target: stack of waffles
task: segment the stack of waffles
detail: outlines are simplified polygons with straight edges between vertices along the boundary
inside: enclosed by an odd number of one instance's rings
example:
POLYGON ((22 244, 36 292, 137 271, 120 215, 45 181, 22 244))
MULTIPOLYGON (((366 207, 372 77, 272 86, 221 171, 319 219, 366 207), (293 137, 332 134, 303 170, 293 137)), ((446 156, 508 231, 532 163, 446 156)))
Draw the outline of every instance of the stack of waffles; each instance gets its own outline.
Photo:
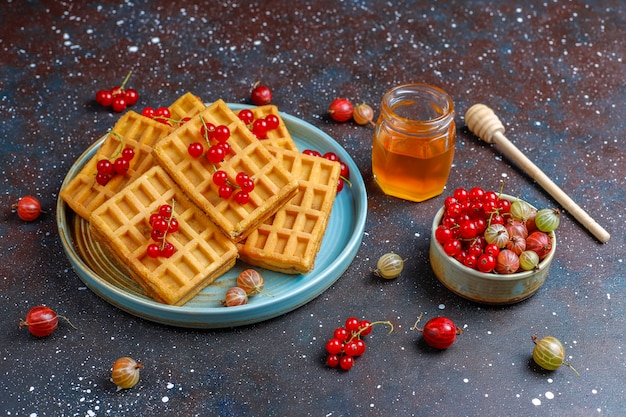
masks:
POLYGON ((274 105, 251 108, 256 119, 272 114, 278 117, 279 127, 268 132, 267 138, 259 140, 223 100, 218 100, 208 106, 191 93, 187 93, 170 105, 172 123, 162 123, 129 111, 119 119, 97 152, 60 193, 61 198, 80 216, 88 221, 92 235, 153 300, 172 305, 183 305, 235 265, 237 257, 251 265, 290 274, 309 273, 313 268, 333 206, 340 170, 339 163, 300 153, 274 105), (201 129, 208 124, 227 126, 230 131, 228 155, 216 166, 203 157, 195 159, 189 155, 188 146, 199 139, 201 129), (176 232, 166 234, 175 249, 171 256, 149 257, 146 248, 153 243, 151 217, 162 205, 171 205, 178 225, 176 232), (221 198, 212 178, 216 169, 224 171, 231 180, 240 172, 250 173, 255 185, 246 204, 241 204, 232 198, 221 198), (135 155, 126 174, 114 176, 105 186, 95 181, 98 160, 114 158, 122 147, 134 149, 135 155))

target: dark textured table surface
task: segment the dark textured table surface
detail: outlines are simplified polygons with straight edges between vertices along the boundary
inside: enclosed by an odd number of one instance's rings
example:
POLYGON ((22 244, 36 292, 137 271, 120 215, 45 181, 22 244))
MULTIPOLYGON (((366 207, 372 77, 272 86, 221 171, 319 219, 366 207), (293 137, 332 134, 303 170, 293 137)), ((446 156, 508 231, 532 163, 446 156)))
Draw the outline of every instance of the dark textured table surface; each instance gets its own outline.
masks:
POLYGON ((0 122, 3 219, 0 228, 0 414, 4 416, 106 416, 110 415, 251 416, 623 416, 626 401, 624 232, 626 153, 620 144, 624 137, 626 7, 621 0, 590 1, 566 0, 494 2, 480 0, 443 2, 335 1, 223 2, 200 5, 189 2, 143 1, 56 2, 3 0, 0 6, 0 122), (95 91, 117 85, 131 69, 131 85, 141 93, 137 106, 166 105, 188 90, 208 101, 246 102, 255 80, 271 85, 279 110, 307 121, 333 137, 353 157, 366 184, 369 208, 364 237, 354 260, 342 276, 318 298, 283 316, 244 327, 207 330, 168 327, 127 314, 92 293, 72 270, 59 240, 55 212, 60 185, 71 166, 84 150, 112 126, 119 115, 94 104, 95 91), (451 93, 457 107, 458 145, 446 194, 458 186, 496 188, 506 176, 506 190, 540 207, 558 204, 495 148, 481 142, 466 129, 462 114, 477 101, 493 107, 506 126, 508 137, 612 234, 609 243, 601 244, 566 213, 558 232, 558 251, 545 284, 532 298, 511 306, 485 307, 455 296, 438 282, 429 265, 430 224, 445 195, 417 204, 384 196, 373 181, 370 161, 371 127, 331 122, 324 111, 337 95, 378 107, 383 92, 393 85, 411 81, 431 83, 451 93), (324 366, 324 343, 348 316, 393 322, 396 330, 388 336, 381 327, 368 337, 368 350, 349 373, 324 366), (449 350, 439 352, 425 346, 412 326, 421 311, 428 317, 445 314, 466 330, 449 350), (581 377, 565 367, 549 373, 532 364, 532 334, 558 336, 581 377), (44 303, 72 321, 76 329, 62 322, 54 335, 39 340, 17 325, 31 307, 44 303), (145 363, 138 386, 118 393, 109 379, 111 365, 118 356, 131 356, 145 363), (370 273, 380 255, 391 250, 408 258, 400 278, 385 282, 370 273), (46 213, 32 223, 21 222, 10 208, 22 195, 37 195, 46 213))

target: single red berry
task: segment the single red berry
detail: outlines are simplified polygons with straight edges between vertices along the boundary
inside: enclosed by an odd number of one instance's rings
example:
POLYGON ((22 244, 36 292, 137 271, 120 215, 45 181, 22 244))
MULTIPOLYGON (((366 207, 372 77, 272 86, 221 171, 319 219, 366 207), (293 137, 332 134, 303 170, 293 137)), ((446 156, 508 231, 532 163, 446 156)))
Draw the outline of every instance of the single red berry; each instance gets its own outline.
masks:
POLYGON ((458 333, 457 329, 453 321, 445 317, 435 317, 427 322, 422 331, 425 342, 430 346, 437 349, 445 349, 451 346, 454 342, 458 333))
POLYGON ((249 202, 250 198, 249 193, 242 190, 241 190, 236 193, 234 197, 236 202, 242 205, 246 204, 249 202))
POLYGON ((328 353, 333 354, 338 354, 342 352, 344 344, 343 341, 340 340, 336 338, 331 338, 326 344, 326 349, 328 353))
POLYGON ((244 109, 239 112, 238 116, 240 120, 241 120, 247 125, 251 124, 254 120, 254 116, 253 112, 249 109, 244 109))
POLYGON ((231 151, 231 147, 229 143, 227 142, 218 142, 215 146, 220 148, 222 149, 225 156, 225 157, 229 155, 231 151))
POLYGON ((159 207, 158 214, 164 217, 164 218, 168 218, 172 215, 172 211, 173 209, 171 205, 167 204, 164 204, 159 207))
POLYGON ((356 341, 360 339, 354 339, 344 344, 344 351, 347 356, 359 356, 358 354, 359 350, 359 346, 358 346, 356 341))
POLYGON ((145 107, 142 111, 142 115, 149 118, 154 118, 155 114, 155 109, 152 107, 145 107))
POLYGON ((223 199, 229 199, 232 194, 234 190, 233 189, 230 185, 226 184, 221 186, 220 186, 218 190, 218 195, 223 199))
POLYGON ((156 220, 164 220, 164 216, 158 212, 156 213, 151 214, 149 221, 152 226, 156 220))
POLYGON ((258 106, 267 105, 271 103, 273 96, 271 89, 267 86, 263 85, 256 85, 253 89, 251 93, 251 101, 254 105, 258 106))
POLYGON ((249 193, 253 191, 255 187, 254 181, 252 179, 248 178, 241 181, 240 186, 242 191, 249 193))
POLYGON ((23 196, 14 207, 16 209, 19 218, 24 221, 33 221, 37 219, 42 211, 40 201, 36 197, 32 196, 23 196))
POLYGON ((324 154, 323 155, 322 157, 328 160, 333 161, 339 161, 339 157, 333 152, 328 152, 324 154))
POLYGON ((206 154, 207 159, 212 163, 215 164, 222 162, 225 156, 225 152, 224 152, 223 148, 217 146, 213 146, 208 149, 208 150, 206 154))
POLYGON ((113 98, 112 107, 113 111, 118 112, 122 112, 126 109, 127 105, 126 98, 122 96, 118 96, 113 98))
POLYGON ((99 173, 97 173, 96 177, 96 181, 99 185, 104 186, 108 183, 111 178, 111 174, 99 173))
POLYGON ((340 176, 344 178, 349 178, 349 174, 350 174, 349 168, 343 161, 339 161, 340 165, 340 176))
POLYGON ((113 174, 114 170, 113 169, 113 165, 110 161, 106 159, 102 159, 97 162, 97 172, 99 173, 108 175, 113 174))
POLYGON ((338 122, 345 122, 351 119, 353 115, 353 111, 354 107, 350 101, 344 98, 336 98, 330 105, 327 111, 332 119, 338 122))
POLYGON ((121 157, 118 157, 114 162, 113 164, 114 170, 117 174, 123 174, 127 172, 129 168, 129 161, 121 157))
POLYGON ((268 130, 273 130, 279 127, 279 117, 273 114, 270 114, 265 117, 266 124, 268 130))
POLYGON ((337 339, 341 341, 341 342, 345 342, 348 338, 350 335, 348 331, 343 327, 340 327, 335 330, 333 335, 335 339, 337 339))
POLYGON ((263 119, 256 119, 253 123, 252 129, 252 133, 254 134, 256 138, 261 139, 265 139, 266 137, 268 128, 267 127, 267 122, 263 119))
POLYGON ((345 326, 346 330, 351 333, 357 332, 359 329, 360 321, 358 318, 354 317, 349 317, 351 318, 346 319, 345 326))
POLYGON ((158 244, 154 243, 150 244, 149 244, 147 248, 147 255, 152 258, 155 258, 159 256, 161 252, 160 246, 158 244))
POLYGON ((105 107, 109 107, 113 102, 113 96, 109 90, 99 90, 96 94, 96 102, 101 105, 105 107))
POLYGON ((214 184, 219 186, 223 186, 227 184, 228 182, 228 177, 226 172, 219 170, 218 170, 213 174, 212 179, 214 184))
POLYGON ((133 149, 127 147, 123 149, 122 154, 122 158, 128 161, 131 161, 134 157, 135 153, 133 149))
POLYGON ((477 263, 477 269, 481 272, 486 273, 490 273, 495 269, 496 263, 496 257, 487 253, 485 253, 479 257, 477 263))
POLYGON ((328 366, 332 368, 336 368, 339 364, 340 360, 340 358, 338 355, 334 354, 328 354, 326 360, 327 367, 328 366))
POLYGON ((345 183, 343 179, 341 178, 339 178, 338 181, 336 193, 337 193, 341 192, 344 187, 344 183, 345 183))
POLYGON ((240 186, 241 186, 243 181, 248 180, 250 179, 248 174, 245 172, 241 171, 236 175, 235 182, 240 186))
POLYGON ((226 142, 230 137, 230 130, 228 126, 222 125, 218 125, 213 133, 213 138, 214 138, 219 142, 226 142))
POLYGON ((160 251, 160 255, 166 258, 168 258, 172 256, 175 252, 175 248, 173 244, 169 242, 165 242, 162 249, 160 251))
POLYGON ((204 148, 202 144, 198 142, 193 142, 195 143, 191 143, 188 147, 188 152, 190 156, 194 158, 198 158, 203 154, 204 150, 204 148))
POLYGON ((366 320, 361 320, 359 324, 359 330, 361 331, 360 336, 365 336, 369 335, 372 331, 372 327, 370 321, 366 320))
POLYGON ((131 106, 137 103, 139 96, 138 92, 134 89, 130 88, 125 90, 125 95, 126 101, 128 106, 131 106))
POLYGON ((339 364, 340 368, 346 371, 350 370, 354 365, 354 358, 350 356, 345 355, 340 358, 340 362, 339 364))
POLYGON ((213 137, 213 133, 215 130, 216 126, 214 124, 204 121, 200 129, 200 133, 201 137, 208 141, 209 140, 213 137))
POLYGON ((152 224, 153 229, 160 232, 165 233, 168 229, 168 223, 166 219, 160 218, 161 219, 156 219, 152 224))
POLYGON ((175 218, 171 218, 169 221, 168 233, 173 233, 179 230, 179 223, 177 219, 175 218))
POLYGON ((156 230, 153 229, 151 232, 151 239, 156 242, 160 242, 163 240, 164 236, 164 232, 163 232, 156 230))

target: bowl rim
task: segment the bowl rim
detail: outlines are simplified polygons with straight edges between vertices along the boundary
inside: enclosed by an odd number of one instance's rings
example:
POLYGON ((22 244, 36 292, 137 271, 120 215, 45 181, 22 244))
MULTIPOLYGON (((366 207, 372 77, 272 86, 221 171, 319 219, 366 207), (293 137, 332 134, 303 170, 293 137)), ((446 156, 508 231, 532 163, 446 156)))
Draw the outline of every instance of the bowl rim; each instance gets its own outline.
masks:
MULTIPOLYGON (((533 270, 508 274, 486 273, 470 268, 464 265, 456 259, 447 255, 443 250, 442 245, 436 240, 435 235, 436 228, 439 226, 444 212, 445 207, 443 205, 437 212, 433 220, 431 231, 431 247, 438 251, 456 267, 461 269, 464 272, 476 278, 498 281, 513 281, 528 278, 539 272, 540 269, 549 268, 551 262, 556 251, 556 235, 554 231, 547 233, 551 240, 552 244, 552 248, 545 258, 538 264, 537 268, 533 270)), ((510 201, 520 200, 528 202, 517 197, 501 193, 498 196, 510 201)), ((531 207, 537 208, 531 204, 531 207)))

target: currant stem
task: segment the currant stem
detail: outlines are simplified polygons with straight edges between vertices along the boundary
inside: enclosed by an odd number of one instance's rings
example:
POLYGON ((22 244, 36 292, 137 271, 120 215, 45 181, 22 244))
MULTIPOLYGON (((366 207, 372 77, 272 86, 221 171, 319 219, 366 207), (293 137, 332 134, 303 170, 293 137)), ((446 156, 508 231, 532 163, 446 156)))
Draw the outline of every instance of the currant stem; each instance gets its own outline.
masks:
POLYGON ((109 156, 109 160, 112 160, 118 157, 122 152, 124 148, 124 139, 122 135, 110 129, 109 134, 110 134, 116 137, 120 142, 119 148, 116 152, 115 154, 110 157, 109 156))
POLYGON ((414 330, 423 331, 417 327, 417 326, 421 320, 423 316, 423 311, 418 317, 416 321, 412 327, 409 329, 414 330))
POLYGON ((174 216, 175 201, 176 200, 172 199, 172 208, 170 216, 167 221, 167 225, 168 227, 166 231, 164 232, 161 246, 161 250, 164 250, 165 245, 166 241, 167 234, 170 227, 171 222, 174 216))
POLYGON ((373 326, 378 324, 382 324, 390 326, 390 331, 387 333, 390 334, 393 332, 394 328, 393 324, 389 321, 374 321, 376 322, 372 322, 368 325, 360 329, 356 332, 350 337, 347 342, 350 342, 356 338, 359 338, 362 332, 369 328, 373 327, 373 326))
POLYGON ((121 90, 123 90, 130 77, 132 73, 132 70, 130 70, 123 81, 120 87, 121 90))

